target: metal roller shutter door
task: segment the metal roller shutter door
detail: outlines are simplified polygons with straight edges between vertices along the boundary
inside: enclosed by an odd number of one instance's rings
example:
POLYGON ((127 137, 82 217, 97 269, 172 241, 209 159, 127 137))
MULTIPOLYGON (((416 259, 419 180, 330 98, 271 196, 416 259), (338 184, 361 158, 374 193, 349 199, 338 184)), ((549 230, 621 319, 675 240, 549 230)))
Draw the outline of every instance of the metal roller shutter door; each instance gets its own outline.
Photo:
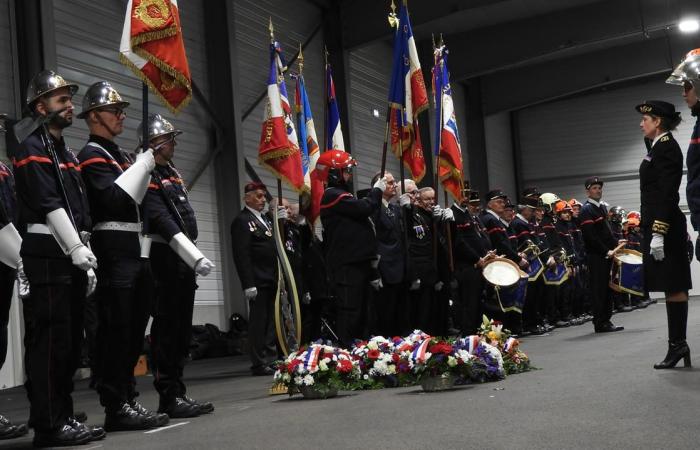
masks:
MULTIPOLYGON (((76 108, 80 109, 83 95, 89 85, 100 80, 108 80, 131 105, 125 123, 125 131, 117 140, 121 147, 129 150, 137 147, 136 128, 141 120, 141 83, 132 72, 119 62, 118 51, 125 11, 126 2, 99 2, 84 0, 55 0, 54 7, 57 69, 66 79, 79 84, 81 88, 75 98, 76 108)), ((218 216, 213 171, 208 167, 189 196, 196 213, 199 230, 198 246, 218 267, 207 277, 199 277, 194 322, 211 322, 223 325, 223 294, 218 216)), ((162 114, 184 133, 179 136, 174 161, 186 182, 191 178, 207 151, 209 120, 203 108, 194 100, 175 117, 152 94, 148 111, 162 114)), ((179 5, 187 55, 193 79, 204 93, 208 91, 206 71, 203 10, 204 2, 180 1, 179 5)), ((84 121, 77 120, 65 131, 67 143, 78 152, 86 142, 88 131, 84 121)))
MULTIPOLYGON (((511 135, 511 127, 510 114, 507 112, 486 116, 484 120, 485 138, 486 146, 489 188, 490 189, 500 188, 507 194, 514 203, 518 201, 518 193, 516 192, 514 166, 511 135)), ((482 193, 482 197, 487 193, 482 193)))

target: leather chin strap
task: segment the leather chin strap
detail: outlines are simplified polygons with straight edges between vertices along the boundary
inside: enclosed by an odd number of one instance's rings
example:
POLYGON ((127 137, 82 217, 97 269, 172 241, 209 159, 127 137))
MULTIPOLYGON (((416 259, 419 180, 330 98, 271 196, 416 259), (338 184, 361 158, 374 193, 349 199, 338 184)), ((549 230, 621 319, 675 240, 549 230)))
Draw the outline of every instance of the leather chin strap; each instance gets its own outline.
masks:
POLYGON ((95 110, 95 115, 94 115, 97 119, 98 123, 104 127, 110 134, 114 139, 118 134, 102 120, 100 115, 98 114, 100 110, 95 110))

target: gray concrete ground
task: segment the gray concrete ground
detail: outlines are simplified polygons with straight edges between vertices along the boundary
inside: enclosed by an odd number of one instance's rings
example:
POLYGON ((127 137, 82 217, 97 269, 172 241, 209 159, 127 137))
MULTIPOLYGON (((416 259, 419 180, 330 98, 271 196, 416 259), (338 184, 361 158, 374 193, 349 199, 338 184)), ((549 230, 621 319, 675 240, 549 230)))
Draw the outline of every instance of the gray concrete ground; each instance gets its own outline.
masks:
MULTIPOLYGON (((187 370, 189 393, 195 398, 214 402, 217 408, 214 414, 198 418, 172 421, 173 427, 149 433, 137 432, 111 433, 106 440, 80 448, 209 449, 253 448, 267 449, 286 448, 384 449, 453 448, 503 449, 628 448, 700 448, 700 368, 655 371, 651 365, 664 357, 666 344, 665 306, 661 303, 646 309, 614 316, 614 322, 627 328, 621 333, 594 335, 591 324, 556 331, 550 336, 524 338, 522 346, 539 370, 512 376, 502 382, 460 387, 448 392, 424 394, 419 387, 343 393, 334 399, 312 400, 283 396, 266 396, 271 379, 248 376, 246 358, 226 358, 194 362, 187 370)), ((0 392, 0 411, 17 421, 27 420, 27 403, 22 388, 0 392)), ((75 395, 77 409, 87 411, 93 424, 103 421, 96 395, 81 381, 75 395)), ((700 301, 695 299, 691 301, 688 338, 691 348, 700 350, 700 301)), ((139 378, 142 404, 154 408, 158 402, 148 378, 139 378)), ((30 438, 0 442, 0 449, 30 448, 30 438)))

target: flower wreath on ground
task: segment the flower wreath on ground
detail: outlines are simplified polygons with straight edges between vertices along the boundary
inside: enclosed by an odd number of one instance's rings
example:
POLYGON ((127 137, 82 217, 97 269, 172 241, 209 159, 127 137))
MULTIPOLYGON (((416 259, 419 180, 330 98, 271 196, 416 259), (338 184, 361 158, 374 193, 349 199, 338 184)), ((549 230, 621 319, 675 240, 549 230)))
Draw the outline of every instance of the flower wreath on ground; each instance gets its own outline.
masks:
POLYGON ((287 387, 290 396, 305 387, 311 387, 321 394, 344 389, 354 385, 360 378, 360 371, 356 361, 347 350, 331 346, 319 344, 312 344, 307 347, 302 347, 298 351, 290 353, 286 359, 277 363, 277 369, 274 375, 275 381, 287 387))
POLYGON ((501 322, 490 319, 485 315, 483 315, 482 323, 478 333, 481 338, 486 341, 492 346, 496 347, 502 355, 504 369, 507 374, 521 373, 531 369, 530 360, 528 356, 519 348, 519 341, 511 335, 510 331, 504 328, 501 322))

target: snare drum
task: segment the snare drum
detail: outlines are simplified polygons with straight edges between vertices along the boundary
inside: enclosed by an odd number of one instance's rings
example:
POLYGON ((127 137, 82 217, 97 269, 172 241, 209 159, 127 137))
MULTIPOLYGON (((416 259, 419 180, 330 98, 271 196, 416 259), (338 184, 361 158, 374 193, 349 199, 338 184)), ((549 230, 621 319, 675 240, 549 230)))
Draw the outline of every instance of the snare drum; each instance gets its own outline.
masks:
POLYGON ((543 273, 544 279, 544 283, 548 285, 560 285, 569 279, 569 272, 565 263, 563 262, 557 262, 554 268, 550 269, 549 267, 545 268, 543 273))
POLYGON ((641 253, 630 249, 622 249, 613 256, 609 286, 617 292, 626 293, 639 296, 644 296, 643 258, 641 253))
POLYGON ((496 257, 485 265, 483 269, 483 275, 489 284, 493 291, 494 295, 492 296, 498 307, 502 312, 513 311, 521 313, 524 305, 529 277, 527 273, 523 272, 514 262, 506 258, 496 257))

